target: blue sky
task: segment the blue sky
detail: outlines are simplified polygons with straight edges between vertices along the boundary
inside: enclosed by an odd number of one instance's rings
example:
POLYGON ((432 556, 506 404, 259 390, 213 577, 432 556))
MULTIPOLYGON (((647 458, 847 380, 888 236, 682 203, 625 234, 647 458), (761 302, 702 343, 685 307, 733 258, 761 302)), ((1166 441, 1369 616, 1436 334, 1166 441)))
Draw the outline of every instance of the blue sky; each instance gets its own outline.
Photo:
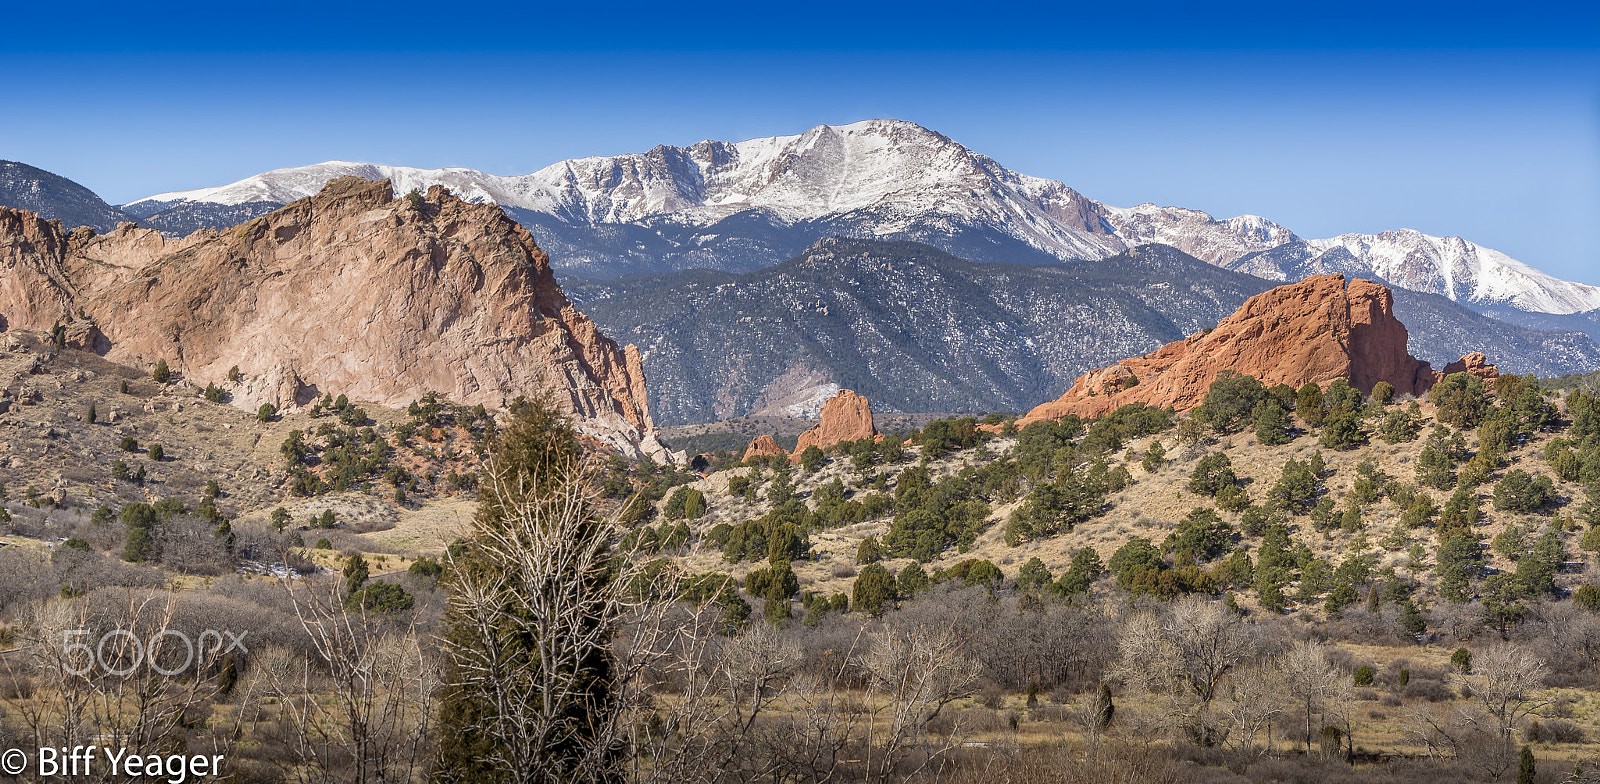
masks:
POLYGON ((1261 213, 1308 237, 1405 227, 1470 238, 1565 278, 1600 282, 1600 18, 1580 3, 1529 6, 1344 2, 1316 12, 1289 3, 1072 5, 784 4, 609 5, 602 13, 530 4, 282 3, 229 10, 221 4, 176 3, 115 7, 65 2, 9 8, 0 61, 8 76, 7 115, 0 119, 0 154, 75 178, 115 204, 160 191, 220 184, 264 170, 338 158, 420 166, 467 166, 504 174, 529 172, 562 158, 643 150, 655 145, 797 133, 817 124, 888 116, 920 122, 1021 172, 1060 179, 1091 197, 1121 206, 1146 201, 1200 208, 1218 215, 1261 213))

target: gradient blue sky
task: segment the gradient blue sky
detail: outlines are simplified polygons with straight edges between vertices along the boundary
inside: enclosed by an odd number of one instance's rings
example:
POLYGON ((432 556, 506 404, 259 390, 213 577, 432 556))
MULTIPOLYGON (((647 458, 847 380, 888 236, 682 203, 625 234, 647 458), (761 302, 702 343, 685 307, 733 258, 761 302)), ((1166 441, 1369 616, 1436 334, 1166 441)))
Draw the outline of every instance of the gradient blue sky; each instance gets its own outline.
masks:
POLYGON ((719 3, 581 8, 483 3, 291 3, 232 8, 216 3, 157 3, 135 7, 63 2, 8 8, 0 55, 8 86, 0 119, 0 155, 69 176, 116 204, 161 191, 217 185, 272 168, 337 159, 525 173, 563 158, 644 150, 654 145, 796 133, 818 124, 891 116, 921 123, 1024 173, 1060 179, 1091 197, 1121 206, 1146 201, 1200 208, 1217 215, 1261 213, 1308 237, 1403 227, 1473 239, 1562 277, 1600 284, 1600 15, 1589 4, 1335 3, 1141 4, 1011 4, 719 3))

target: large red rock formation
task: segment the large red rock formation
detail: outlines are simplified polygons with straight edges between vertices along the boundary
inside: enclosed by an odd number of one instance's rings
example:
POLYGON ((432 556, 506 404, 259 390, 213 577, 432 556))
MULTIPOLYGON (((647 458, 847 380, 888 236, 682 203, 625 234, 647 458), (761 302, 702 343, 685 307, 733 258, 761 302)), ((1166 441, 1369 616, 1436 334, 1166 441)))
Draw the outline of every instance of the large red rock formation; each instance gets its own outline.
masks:
POLYGON ((797 461, 801 453, 810 445, 824 450, 840 442, 874 437, 878 435, 874 425, 872 413, 867 399, 848 389, 843 389, 827 400, 822 407, 820 423, 800 435, 791 459, 797 461))
POLYGON ((391 184, 350 177, 330 181, 319 194, 225 231, 203 231, 174 242, 127 223, 103 237, 82 229, 69 233, 27 211, 0 208, 0 327, 43 330, 86 314, 108 359, 137 364, 166 363, 195 384, 216 383, 231 390, 235 404, 252 409, 265 402, 290 409, 326 392, 387 406, 401 406, 431 390, 462 404, 501 408, 520 395, 546 395, 574 417, 579 430, 632 453, 663 455, 649 412, 639 351, 620 348, 569 302, 555 281, 547 257, 528 232, 493 205, 467 204, 436 185, 426 196, 395 199, 391 184), (245 381, 228 384, 228 370, 237 365, 245 381))
MULTIPOLYGON (((1374 282, 1335 275, 1314 276, 1258 294, 1211 330, 1166 345, 1152 353, 1081 375, 1063 397, 1032 409, 1018 424, 1071 414, 1087 417, 1101 416, 1126 403, 1140 402, 1185 412, 1198 406, 1218 374, 1227 369, 1250 375, 1269 386, 1283 383, 1297 388, 1309 381, 1324 385, 1339 377, 1368 394, 1378 381, 1387 381, 1401 394, 1423 395, 1443 375, 1407 353, 1407 330, 1393 315, 1393 297, 1387 288, 1374 282)), ((1447 371, 1463 370, 1492 379, 1495 369, 1476 353, 1448 367, 1447 371)))

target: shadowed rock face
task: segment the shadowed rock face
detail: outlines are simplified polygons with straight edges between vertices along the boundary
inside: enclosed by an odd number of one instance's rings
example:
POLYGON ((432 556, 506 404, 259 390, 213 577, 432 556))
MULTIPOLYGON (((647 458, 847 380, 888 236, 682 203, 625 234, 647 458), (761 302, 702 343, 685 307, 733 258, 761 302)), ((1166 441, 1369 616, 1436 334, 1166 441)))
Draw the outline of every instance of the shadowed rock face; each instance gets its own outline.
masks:
MULTIPOLYGON (((1200 405, 1212 381, 1225 369, 1254 376, 1267 386, 1283 383, 1297 388, 1308 382, 1324 384, 1341 377, 1367 394, 1378 381, 1387 381, 1401 394, 1423 395, 1443 374, 1407 353, 1407 330, 1394 316, 1392 293, 1382 285, 1357 278, 1347 283, 1342 274, 1314 276, 1255 295, 1211 330, 1166 345, 1152 353, 1081 375, 1063 397, 1030 410, 1021 423, 1073 414, 1088 417, 1103 415, 1124 404, 1136 402, 1188 411, 1200 405)), ((1481 354, 1472 354, 1449 366, 1447 372, 1465 371, 1491 379, 1497 373, 1481 354)))
POLYGON ((841 442, 877 436, 871 409, 867 399, 851 390, 841 390, 825 402, 821 411, 821 420, 817 425, 801 434, 791 458, 796 461, 808 446, 815 446, 824 450, 841 442))
POLYGON ((265 402, 289 410, 327 392, 387 406, 401 406, 431 390, 462 404, 502 408, 518 396, 548 394, 584 431, 632 454, 666 455, 654 436, 639 351, 620 348, 570 304, 552 276, 549 260, 528 232, 491 205, 465 204, 437 185, 423 198, 394 199, 390 183, 349 177, 331 181, 316 195, 222 232, 204 230, 172 242, 127 224, 102 237, 80 229, 68 235, 29 212, 0 208, 0 313, 8 328, 45 329, 84 313, 99 330, 108 359, 148 365, 162 359, 195 384, 215 383, 231 390, 235 405, 252 409, 265 402), (246 380, 228 384, 228 370, 238 365, 246 380))

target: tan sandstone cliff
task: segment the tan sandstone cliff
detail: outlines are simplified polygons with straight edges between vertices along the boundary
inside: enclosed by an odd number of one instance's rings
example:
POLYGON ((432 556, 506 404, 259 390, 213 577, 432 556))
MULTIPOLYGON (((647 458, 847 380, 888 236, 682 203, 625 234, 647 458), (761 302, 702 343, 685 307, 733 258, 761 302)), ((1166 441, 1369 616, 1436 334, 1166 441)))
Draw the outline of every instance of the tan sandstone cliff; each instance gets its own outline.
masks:
MULTIPOLYGON (((1423 395, 1444 373, 1407 354, 1407 330, 1394 316, 1392 294, 1386 287, 1374 282, 1335 275, 1314 276, 1258 294, 1211 330, 1166 345, 1149 354, 1081 375, 1060 399, 1033 408, 1018 424, 1075 414, 1095 418, 1128 403, 1139 402, 1186 412, 1198 406, 1217 375, 1226 369, 1252 375, 1268 386, 1284 383, 1297 388, 1309 381, 1324 385, 1339 377, 1368 394, 1378 381, 1387 381, 1401 394, 1423 395)), ((1481 354, 1469 354, 1444 372, 1466 371, 1490 379, 1498 373, 1481 354)))
POLYGON ((330 181, 319 194, 222 232, 202 231, 178 241, 127 224, 102 237, 80 229, 70 234, 26 211, 0 208, 0 317, 5 328, 44 329, 85 315, 103 335, 100 346, 111 360, 147 365, 162 359, 192 382, 228 387, 236 405, 252 409, 265 402, 290 409, 326 392, 387 406, 402 406, 431 390, 459 403, 502 408, 517 396, 547 393, 586 432, 626 452, 665 457, 650 416, 640 355, 635 347, 620 348, 569 302, 555 281, 547 257, 528 232, 493 205, 467 204, 436 185, 425 197, 396 199, 389 181, 372 182, 352 177, 330 181), (245 381, 228 385, 228 370, 237 365, 245 381))

